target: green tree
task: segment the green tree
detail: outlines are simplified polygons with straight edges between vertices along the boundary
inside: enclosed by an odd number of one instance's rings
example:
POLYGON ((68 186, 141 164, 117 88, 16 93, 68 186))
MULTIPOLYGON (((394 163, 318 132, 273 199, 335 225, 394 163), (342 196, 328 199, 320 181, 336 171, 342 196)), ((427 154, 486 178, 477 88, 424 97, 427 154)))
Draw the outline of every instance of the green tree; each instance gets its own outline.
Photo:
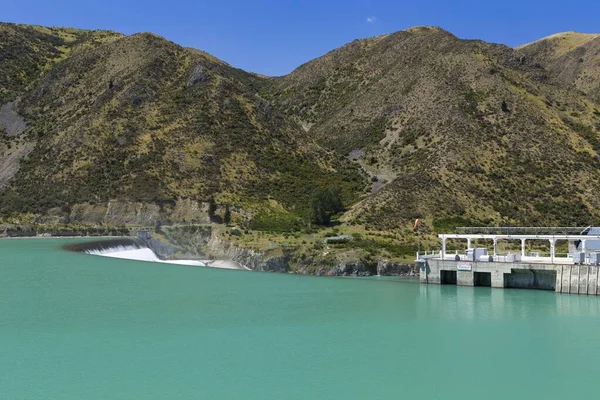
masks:
POLYGON ((216 214, 217 206, 215 201, 214 196, 211 196, 209 200, 208 213, 210 220, 214 220, 216 214))
POLYGON ((329 188, 316 192, 312 201, 312 219, 315 224, 322 225, 326 225, 330 223, 332 216, 340 212, 344 209, 340 191, 338 188, 332 189, 329 188))
POLYGON ((225 211, 224 215, 223 220, 225 224, 229 224, 231 221, 231 212, 229 206, 230 205, 226 205, 225 207, 225 211))

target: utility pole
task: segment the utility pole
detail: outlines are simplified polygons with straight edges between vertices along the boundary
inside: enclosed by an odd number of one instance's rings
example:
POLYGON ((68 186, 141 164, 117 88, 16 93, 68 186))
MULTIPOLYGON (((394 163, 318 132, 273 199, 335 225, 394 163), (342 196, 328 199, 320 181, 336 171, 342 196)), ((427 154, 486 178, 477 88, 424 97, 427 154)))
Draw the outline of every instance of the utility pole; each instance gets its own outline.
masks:
POLYGON ((415 221, 414 226, 415 231, 416 229, 418 240, 418 246, 417 257, 417 261, 419 261, 421 259, 420 254, 420 230, 419 221, 418 217, 415 221))

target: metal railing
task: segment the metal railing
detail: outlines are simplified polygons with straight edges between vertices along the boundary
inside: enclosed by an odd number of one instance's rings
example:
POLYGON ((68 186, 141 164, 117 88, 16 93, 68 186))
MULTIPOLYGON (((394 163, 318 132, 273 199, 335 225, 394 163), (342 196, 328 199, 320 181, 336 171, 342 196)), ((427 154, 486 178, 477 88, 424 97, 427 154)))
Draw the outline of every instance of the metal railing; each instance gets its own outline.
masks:
POLYGON ((507 235, 512 234, 516 235, 521 234, 540 234, 538 235, 547 234, 545 235, 558 234, 566 235, 573 234, 583 234, 592 227, 588 226, 586 227, 456 227, 456 234, 503 234, 507 235))

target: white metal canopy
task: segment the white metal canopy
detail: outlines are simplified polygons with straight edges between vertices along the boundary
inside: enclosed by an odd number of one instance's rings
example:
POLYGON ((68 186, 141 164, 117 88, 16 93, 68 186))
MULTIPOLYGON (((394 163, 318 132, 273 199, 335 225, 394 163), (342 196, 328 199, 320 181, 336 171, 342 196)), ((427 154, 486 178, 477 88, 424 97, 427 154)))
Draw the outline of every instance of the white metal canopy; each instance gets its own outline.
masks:
POLYGON ((446 252, 446 243, 447 239, 466 239, 468 243, 468 248, 471 248, 471 240, 476 239, 493 240, 494 244, 494 256, 497 256, 497 244, 498 240, 521 240, 521 255, 525 257, 525 245, 527 240, 548 240, 550 243, 551 257, 555 258, 555 245, 557 240, 578 241, 582 241, 582 252, 586 252, 586 241, 591 240, 600 240, 600 235, 591 235, 549 234, 439 234, 438 236, 442 241, 442 259, 446 252))
POLYGON ((539 239, 556 240, 575 240, 600 239, 600 235, 562 235, 558 234, 554 235, 530 235, 508 234, 439 234, 438 237, 442 239, 497 239, 518 240, 522 239, 531 240, 539 239))

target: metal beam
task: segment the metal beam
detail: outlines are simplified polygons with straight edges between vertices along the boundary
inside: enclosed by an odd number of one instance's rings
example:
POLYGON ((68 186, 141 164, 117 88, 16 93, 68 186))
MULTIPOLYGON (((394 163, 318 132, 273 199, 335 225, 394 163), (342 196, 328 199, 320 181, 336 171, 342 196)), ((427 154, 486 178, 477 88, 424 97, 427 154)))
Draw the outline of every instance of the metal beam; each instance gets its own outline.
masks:
POLYGON ((538 239, 543 240, 548 240, 552 239, 561 240, 584 240, 595 239, 600 240, 600 235, 562 235, 558 234, 554 235, 531 235, 509 234, 439 234, 438 237, 443 240, 448 239, 487 239, 492 240, 496 239, 517 240, 523 239, 530 240, 534 240, 538 239))
POLYGON ((515 227, 498 226, 494 227, 456 227, 456 233, 463 234, 582 234, 591 228, 591 226, 583 227, 515 227))

